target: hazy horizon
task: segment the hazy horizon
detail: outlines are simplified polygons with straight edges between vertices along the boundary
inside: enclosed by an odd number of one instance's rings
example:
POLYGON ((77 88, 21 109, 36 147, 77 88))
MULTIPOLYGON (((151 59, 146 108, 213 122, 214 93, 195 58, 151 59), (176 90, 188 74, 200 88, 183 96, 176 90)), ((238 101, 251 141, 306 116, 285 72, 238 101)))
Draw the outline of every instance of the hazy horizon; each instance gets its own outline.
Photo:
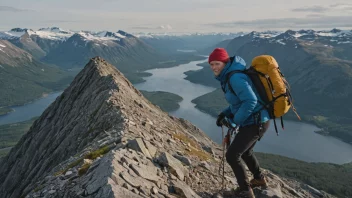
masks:
POLYGON ((165 0, 161 2, 153 0, 147 2, 139 0, 120 1, 106 0, 98 2, 91 0, 77 0, 73 2, 67 0, 57 1, 31 0, 3 0, 0 6, 0 17, 5 19, 0 26, 0 31, 6 31, 18 27, 36 30, 40 28, 51 27, 58 27, 69 30, 113 31, 122 30, 129 32, 153 32, 157 33, 170 32, 188 33, 219 32, 242 32, 272 30, 283 31, 289 29, 295 30, 304 29, 327 30, 335 28, 346 29, 352 29, 352 3, 348 0, 342 0, 333 2, 326 0, 297 0, 293 2, 288 2, 269 0, 264 2, 257 0, 245 2, 218 0, 181 0, 177 1, 165 0))

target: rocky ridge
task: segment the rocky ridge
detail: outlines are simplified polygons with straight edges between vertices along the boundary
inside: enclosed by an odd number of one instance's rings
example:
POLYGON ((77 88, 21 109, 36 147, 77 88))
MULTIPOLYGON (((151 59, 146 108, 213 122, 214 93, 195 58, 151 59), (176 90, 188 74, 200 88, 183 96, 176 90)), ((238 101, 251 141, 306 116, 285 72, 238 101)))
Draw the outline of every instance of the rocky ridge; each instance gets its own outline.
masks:
MULTIPOLYGON (((29 131, 0 163, 0 197, 8 198, 21 197, 161 197, 171 198, 176 197, 230 197, 222 194, 221 187, 223 177, 218 173, 222 154, 221 148, 196 127, 186 120, 168 115, 159 108, 148 101, 116 68, 99 57, 90 60, 83 70, 79 73, 71 84, 45 111, 35 122, 29 131)), ((264 171, 269 181, 269 187, 264 189, 254 188, 256 197, 333 197, 307 185, 288 179, 280 178, 269 171, 264 171)), ((224 188, 238 187, 230 167, 226 164, 225 169, 224 188)))

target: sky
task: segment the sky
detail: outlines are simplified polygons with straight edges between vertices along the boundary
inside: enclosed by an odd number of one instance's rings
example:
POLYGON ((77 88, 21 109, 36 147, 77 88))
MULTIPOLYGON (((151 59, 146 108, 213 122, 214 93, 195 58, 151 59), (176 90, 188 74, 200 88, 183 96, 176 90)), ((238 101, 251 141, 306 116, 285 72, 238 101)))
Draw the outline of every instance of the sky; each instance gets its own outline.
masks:
POLYGON ((156 32, 160 33, 169 32, 191 33, 198 32, 240 32, 274 30, 285 30, 289 29, 296 30, 302 29, 329 30, 333 28, 352 29, 352 0, 346 0, 264 0, 252 0, 246 1, 238 0, 116 0, 12 0, 0 0, 0 31, 6 31, 16 27, 27 28, 35 30, 45 27, 58 27, 68 30, 114 31, 121 30, 133 33, 140 32, 156 32))

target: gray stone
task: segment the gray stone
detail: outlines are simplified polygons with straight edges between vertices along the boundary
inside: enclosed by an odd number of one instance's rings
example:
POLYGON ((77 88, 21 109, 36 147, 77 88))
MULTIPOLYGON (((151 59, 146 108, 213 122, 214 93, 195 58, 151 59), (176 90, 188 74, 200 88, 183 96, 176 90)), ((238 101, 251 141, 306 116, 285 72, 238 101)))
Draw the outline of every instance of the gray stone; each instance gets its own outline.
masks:
POLYGON ((188 185, 181 181, 178 180, 174 181, 173 179, 172 184, 174 189, 177 195, 178 195, 183 198, 200 198, 200 196, 195 193, 188 185))
POLYGON ((170 176, 172 180, 177 180, 178 178, 176 176, 172 175, 170 176))
POLYGON ((172 139, 167 139, 167 142, 170 143, 176 143, 176 141, 172 139))
POLYGON ((137 176, 137 177, 132 176, 128 173, 124 171, 120 173, 120 176, 130 185, 135 188, 140 188, 138 187, 144 186, 148 188, 149 189, 156 185, 155 184, 146 180, 141 177, 137 176))
POLYGON ((179 160, 184 164, 188 166, 191 166, 192 163, 190 159, 186 157, 179 155, 175 154, 172 156, 179 160))
POLYGON ((157 181, 161 179, 161 178, 157 176, 157 172, 158 172, 156 167, 154 165, 154 167, 141 164, 139 165, 133 165, 133 163, 130 167, 134 170, 137 175, 142 177, 142 178, 146 179, 155 183, 157 183, 157 181))
POLYGON ((116 184, 122 186, 125 182, 125 180, 124 180, 119 176, 114 173, 113 172, 111 178, 115 183, 116 184))
POLYGON ((127 147, 126 146, 126 144, 122 143, 118 143, 115 148, 117 150, 123 148, 127 147))
POLYGON ((145 144, 151 156, 151 157, 155 157, 156 151, 157 153, 157 148, 154 146, 148 141, 144 141, 145 144))
POLYGON ((126 165, 129 166, 133 164, 134 165, 138 165, 138 162, 125 156, 121 157, 121 162, 128 164, 126 165))
POLYGON ((157 175, 160 177, 164 176, 163 175, 163 173, 161 169, 157 169, 157 175))
POLYGON ((198 165, 210 171, 212 171, 212 169, 209 164, 205 161, 203 161, 198 165))
MULTIPOLYGON (((234 185, 237 185, 237 182, 235 178, 234 177, 230 177, 225 175, 225 178, 224 179, 230 182, 234 185)), ((221 179, 222 181, 222 176, 221 179)))
POLYGON ((148 188, 145 186, 141 186, 139 187, 140 195, 143 194, 147 196, 150 196, 151 192, 150 189, 152 188, 148 188))
POLYGON ((176 176, 181 180, 183 181, 184 179, 185 174, 187 174, 187 171, 183 166, 181 162, 168 153, 166 152, 162 152, 164 153, 161 153, 158 159, 160 164, 169 168, 170 172, 176 176))
POLYGON ((86 187, 87 194, 89 195, 95 192, 100 188, 103 186, 105 186, 108 181, 108 179, 113 171, 111 165, 110 166, 111 162, 112 155, 109 156, 111 157, 106 156, 102 158, 100 163, 98 165, 94 170, 94 171, 91 175, 92 178, 95 178, 91 180, 86 187))
POLYGON ((151 192, 153 194, 158 194, 158 189, 156 187, 152 187, 151 192))
POLYGON ((132 191, 130 191, 122 187, 117 185, 111 184, 111 183, 110 179, 109 182, 111 185, 111 191, 112 191, 115 198, 119 198, 119 197, 123 198, 127 197, 125 198, 140 198, 142 197, 135 193, 134 194, 132 189, 132 191))
POLYGON ((304 185, 307 190, 313 194, 319 197, 324 197, 324 195, 318 190, 309 185, 304 185))
POLYGON ((261 198, 283 198, 283 193, 282 195, 281 187, 278 183, 275 187, 269 187, 263 190, 256 189, 254 190, 256 197, 261 198))
POLYGON ((56 193, 56 190, 51 190, 47 193, 52 194, 56 193))
POLYGON ((132 191, 133 192, 137 194, 139 194, 139 191, 135 188, 133 188, 132 191))
POLYGON ((213 149, 211 148, 213 147, 206 146, 202 146, 203 150, 213 155, 214 157, 215 153, 213 149))
POLYGON ((137 139, 130 140, 128 144, 128 148, 130 148, 136 151, 138 151, 144 154, 146 157, 151 158, 151 156, 148 150, 145 146, 143 140, 140 138, 135 138, 137 139))
POLYGON ((71 171, 67 171, 65 175, 65 176, 69 176, 74 172, 71 171))
POLYGON ((122 187, 126 188, 127 190, 131 190, 133 188, 127 183, 123 183, 122 187))

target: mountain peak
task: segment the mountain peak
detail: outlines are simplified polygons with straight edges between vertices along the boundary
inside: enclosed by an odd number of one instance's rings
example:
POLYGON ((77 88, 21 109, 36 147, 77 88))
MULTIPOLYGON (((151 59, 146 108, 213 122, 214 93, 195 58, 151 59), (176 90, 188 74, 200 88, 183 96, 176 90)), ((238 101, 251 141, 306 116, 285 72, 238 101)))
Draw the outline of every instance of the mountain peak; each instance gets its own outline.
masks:
POLYGON ((117 33, 127 37, 135 37, 133 35, 121 30, 120 29, 117 33))
POLYGON ((22 28, 13 28, 9 31, 16 32, 28 32, 26 31, 30 30, 32 29, 22 28))
MULTIPOLYGON (((186 130, 186 122, 181 123, 178 119, 170 117, 143 97, 141 93, 113 66, 98 56, 91 59, 81 72, 77 75, 71 84, 43 113, 34 123, 30 130, 24 135, 18 143, 2 161, 0 168, 0 197, 19 197, 35 191, 38 182, 44 182, 46 177, 55 175, 60 179, 60 174, 55 174, 63 171, 63 167, 71 167, 77 171, 82 164, 76 164, 77 168, 72 165, 72 160, 84 160, 79 157, 103 148, 111 150, 115 148, 117 144, 122 142, 122 138, 129 139, 134 139, 138 137, 143 137, 149 140, 159 137, 166 141, 174 133, 178 132, 189 138, 196 137, 196 132, 191 137, 188 133, 195 130, 192 124, 193 129, 186 130)), ((171 145, 161 147, 165 151, 171 151, 175 149, 171 145)), ((209 138, 198 135, 202 142, 211 142, 209 138)), ((79 188, 83 184, 76 181, 79 188)))
POLYGON ((333 29, 329 32, 336 33, 342 32, 342 30, 335 28, 333 29))
POLYGON ((65 34, 72 34, 72 32, 68 31, 65 30, 58 27, 49 27, 45 28, 41 28, 37 30, 39 31, 46 32, 58 33, 65 34))
POLYGON ((5 158, 0 166, 0 184, 0 197, 18 197, 35 185, 35 181, 41 179, 62 162, 86 148, 94 148, 99 140, 103 139, 106 135, 104 132, 110 132, 115 129, 115 135, 119 134, 124 123, 121 112, 109 100, 113 94, 123 89, 114 80, 119 79, 123 84, 127 81, 115 68, 98 57, 90 60, 83 70, 79 73, 69 87, 47 108, 29 131, 12 150, 7 158, 5 158), (111 79, 112 75, 119 76, 111 79))

